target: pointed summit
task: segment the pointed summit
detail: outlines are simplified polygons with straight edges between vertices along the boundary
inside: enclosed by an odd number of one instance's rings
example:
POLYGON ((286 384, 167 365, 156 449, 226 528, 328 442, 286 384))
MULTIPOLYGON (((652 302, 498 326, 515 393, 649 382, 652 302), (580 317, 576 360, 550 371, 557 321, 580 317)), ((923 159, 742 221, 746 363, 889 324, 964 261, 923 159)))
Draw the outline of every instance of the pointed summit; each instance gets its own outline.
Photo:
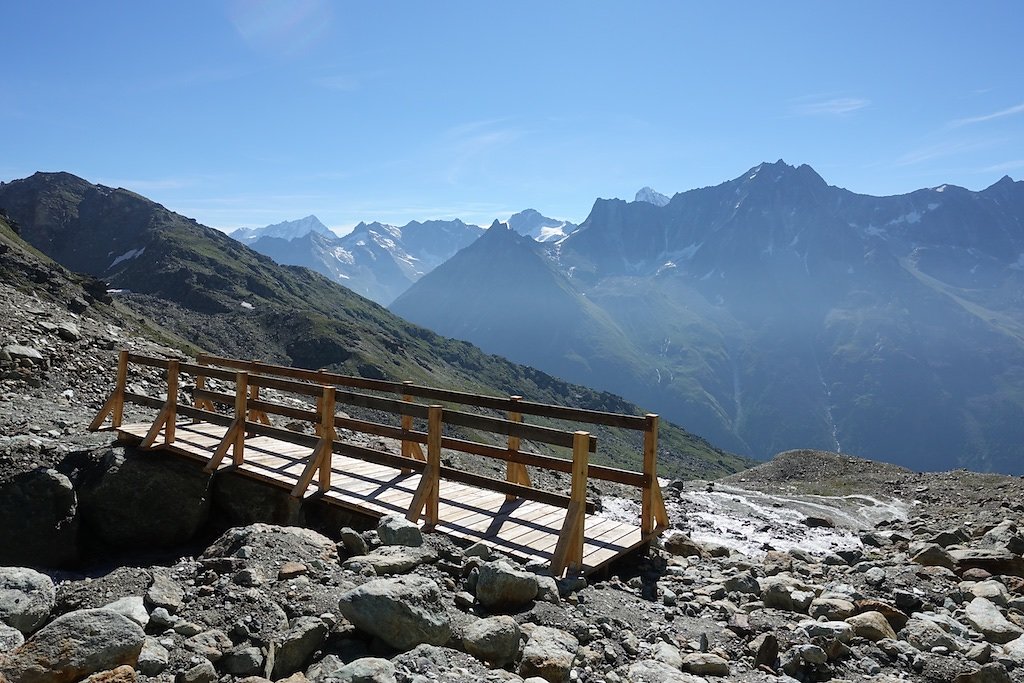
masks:
POLYGON ((550 218, 545 216, 533 209, 527 209, 511 216, 507 222, 510 228, 519 234, 530 237, 539 242, 546 242, 558 240, 576 229, 576 225, 567 221, 550 218))
POLYGON ((645 186, 636 192, 634 201, 638 202, 643 201, 661 207, 667 205, 670 201, 669 197, 655 190, 649 186, 645 186))

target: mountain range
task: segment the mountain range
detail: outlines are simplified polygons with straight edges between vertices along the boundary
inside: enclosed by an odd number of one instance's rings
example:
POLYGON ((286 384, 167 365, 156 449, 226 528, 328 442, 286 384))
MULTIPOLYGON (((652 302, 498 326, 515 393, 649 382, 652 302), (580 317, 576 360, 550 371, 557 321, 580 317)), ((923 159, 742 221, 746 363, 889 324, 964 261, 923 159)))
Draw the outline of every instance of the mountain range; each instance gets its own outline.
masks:
POLYGON ((642 191, 634 202, 599 199, 579 228, 556 242, 541 244, 498 226, 417 282, 391 305, 391 310, 412 321, 570 380, 612 391, 655 409, 725 448, 757 457, 797 447, 826 448, 929 470, 958 467, 1024 473, 1020 449, 1024 435, 1024 183, 1005 178, 979 193, 948 184, 888 198, 863 195, 828 185, 811 167, 763 163, 731 181, 678 194, 662 206, 642 191))
MULTIPOLYGON (((489 395, 519 394, 535 401, 634 414, 645 412, 614 395, 565 382, 542 372, 485 353, 466 342, 446 338, 403 320, 371 301, 307 268, 281 265, 226 235, 129 191, 97 185, 67 173, 37 173, 28 178, 0 184, 0 207, 19 226, 20 236, 7 229, 9 244, 1 249, 37 250, 66 267, 103 281, 86 280, 95 297, 108 298, 107 288, 116 294, 113 303, 131 308, 161 340, 176 345, 187 339, 187 351, 205 350, 213 353, 381 379, 402 380, 489 395)), ((660 428, 659 468, 667 475, 712 476, 744 468, 750 461, 727 453, 665 420, 660 428)), ((598 460, 639 469, 641 452, 632 435, 609 429, 594 429, 600 443, 598 460)), ((19 278, 38 280, 40 275, 5 268, 0 274, 3 282, 18 286, 19 278)))
MULTIPOLYGON (((401 227, 378 222, 360 223, 347 235, 338 237, 314 216, 301 219, 258 228, 242 228, 229 233, 232 237, 282 264, 308 267, 382 305, 388 305, 416 281, 481 236, 484 228, 457 220, 413 221, 401 227)), ((546 217, 531 208, 510 216, 508 223, 514 230, 539 242, 557 241, 578 227, 570 222, 546 217)))

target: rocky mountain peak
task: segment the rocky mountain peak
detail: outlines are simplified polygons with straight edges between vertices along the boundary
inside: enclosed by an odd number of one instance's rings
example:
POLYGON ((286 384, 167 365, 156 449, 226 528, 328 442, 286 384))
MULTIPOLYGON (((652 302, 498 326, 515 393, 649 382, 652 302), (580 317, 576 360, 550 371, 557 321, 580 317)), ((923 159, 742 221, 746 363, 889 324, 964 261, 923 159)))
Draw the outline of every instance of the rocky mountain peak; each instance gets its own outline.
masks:
POLYGON ((670 198, 648 186, 645 186, 636 192, 634 201, 639 202, 646 202, 660 207, 666 205, 670 202, 670 198))

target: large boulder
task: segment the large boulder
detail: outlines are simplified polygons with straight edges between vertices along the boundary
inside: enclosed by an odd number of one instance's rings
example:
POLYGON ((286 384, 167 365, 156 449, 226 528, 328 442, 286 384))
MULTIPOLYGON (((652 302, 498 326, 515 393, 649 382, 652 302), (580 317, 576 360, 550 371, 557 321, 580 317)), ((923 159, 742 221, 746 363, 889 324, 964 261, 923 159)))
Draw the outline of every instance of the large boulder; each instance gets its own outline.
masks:
POLYGON ((503 615, 480 619, 466 626, 463 633, 463 645, 466 651, 479 659, 496 667, 503 667, 514 660, 519 650, 521 631, 518 623, 510 616, 503 615))
POLYGON ((25 565, 40 567, 66 567, 76 562, 79 555, 79 520, 77 516, 78 501, 70 479, 55 470, 42 468, 23 473, 0 485, 0 520, 6 520, 0 526, 0 565, 16 566, 25 565))
POLYGON ((327 638, 328 628, 324 621, 315 617, 300 617, 291 624, 288 630, 279 637, 276 641, 273 675, 275 680, 289 675, 306 667, 313 654, 327 638))
POLYGON ((966 606, 965 619, 991 643, 1003 644, 1014 640, 1024 634, 1024 630, 1006 619, 996 605, 984 598, 976 597, 966 606))
POLYGON ((706 683, 706 679, 702 677, 680 671, 666 664, 655 660, 647 659, 637 661, 629 665, 625 672, 625 680, 629 683, 706 683))
POLYGON ((430 579, 415 575, 375 579, 348 591, 340 597, 339 609, 344 617, 360 630, 378 637, 392 647, 399 650, 407 650, 420 644, 444 645, 451 637, 451 624, 448 613, 441 601, 441 592, 437 583, 430 579))
POLYGON ((55 591, 53 581, 47 576, 28 568, 14 567, 0 567, 0 621, 18 630, 24 634, 29 635, 44 624, 55 604, 55 591))
POLYGON ((101 458, 79 482, 78 491, 83 530, 91 540, 103 547, 122 549, 169 547, 182 544, 192 538, 208 518, 210 506, 208 492, 210 478, 198 464, 158 452, 144 452, 114 448, 106 451, 101 458))
POLYGON ((212 514, 218 523, 232 527, 239 527, 257 523, 293 526, 303 525, 305 516, 302 507, 302 501, 291 496, 289 491, 255 480, 239 476, 229 471, 217 472, 213 477, 211 490, 212 514))
POLYGON ((125 664, 135 666, 146 637, 141 627, 126 617, 106 609, 89 609, 71 612, 61 616, 36 633, 21 646, 8 655, 0 655, 0 673, 10 681, 21 683, 71 683, 97 672, 109 670, 125 664))
POLYGON ((857 636, 873 641, 877 641, 885 639, 897 639, 896 633, 883 614, 877 611, 868 611, 845 619, 846 623, 850 625, 857 636))
POLYGON ((537 576, 531 573, 514 569, 509 563, 501 560, 480 565, 476 587, 476 597, 484 607, 490 610, 499 610, 512 609, 528 604, 536 598, 539 590, 537 576))
POLYGON ((961 572, 974 568, 982 569, 993 575, 1005 574, 1024 577, 1024 556, 1018 555, 1004 548, 973 548, 953 549, 949 550, 950 555, 956 564, 956 569, 961 572))
POLYGON ((792 577, 782 574, 757 579, 761 589, 761 597, 766 607, 770 607, 803 614, 807 614, 812 601, 816 596, 815 589, 792 577))
POLYGON ((533 629, 524 649, 518 672, 524 678, 535 676, 542 678, 551 683, 563 683, 569 680, 572 664, 579 648, 579 641, 572 635, 554 627, 538 626, 533 629))

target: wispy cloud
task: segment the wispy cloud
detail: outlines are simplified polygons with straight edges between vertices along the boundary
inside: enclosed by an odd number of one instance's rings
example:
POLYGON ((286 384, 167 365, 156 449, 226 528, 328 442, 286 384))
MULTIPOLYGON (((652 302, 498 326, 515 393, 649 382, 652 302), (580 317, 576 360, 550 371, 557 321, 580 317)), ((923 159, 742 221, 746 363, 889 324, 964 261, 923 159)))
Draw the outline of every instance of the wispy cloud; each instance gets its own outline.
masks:
POLYGON ((989 140, 981 141, 951 141, 939 143, 913 150, 897 158, 893 163, 898 166, 908 166, 954 155, 992 147, 999 141, 989 140))
POLYGON ((979 173, 990 173, 1010 171, 1020 169, 1024 169, 1024 159, 1019 159, 995 164, 978 170, 979 173))
POLYGON ((978 116, 963 118, 954 120, 949 123, 949 127, 957 127, 986 122, 1024 113, 1024 103, 1022 103, 1011 107, 987 114, 978 116))
POLYGON ((446 176, 450 183, 457 184, 470 169, 480 172, 484 169, 496 151, 523 136, 524 132, 516 126, 511 125, 508 118, 469 122, 448 128, 441 136, 441 143, 453 153, 446 176))
POLYGON ((807 96, 791 100, 790 112, 796 116, 844 116, 865 108, 872 102, 866 98, 848 97, 807 96))

